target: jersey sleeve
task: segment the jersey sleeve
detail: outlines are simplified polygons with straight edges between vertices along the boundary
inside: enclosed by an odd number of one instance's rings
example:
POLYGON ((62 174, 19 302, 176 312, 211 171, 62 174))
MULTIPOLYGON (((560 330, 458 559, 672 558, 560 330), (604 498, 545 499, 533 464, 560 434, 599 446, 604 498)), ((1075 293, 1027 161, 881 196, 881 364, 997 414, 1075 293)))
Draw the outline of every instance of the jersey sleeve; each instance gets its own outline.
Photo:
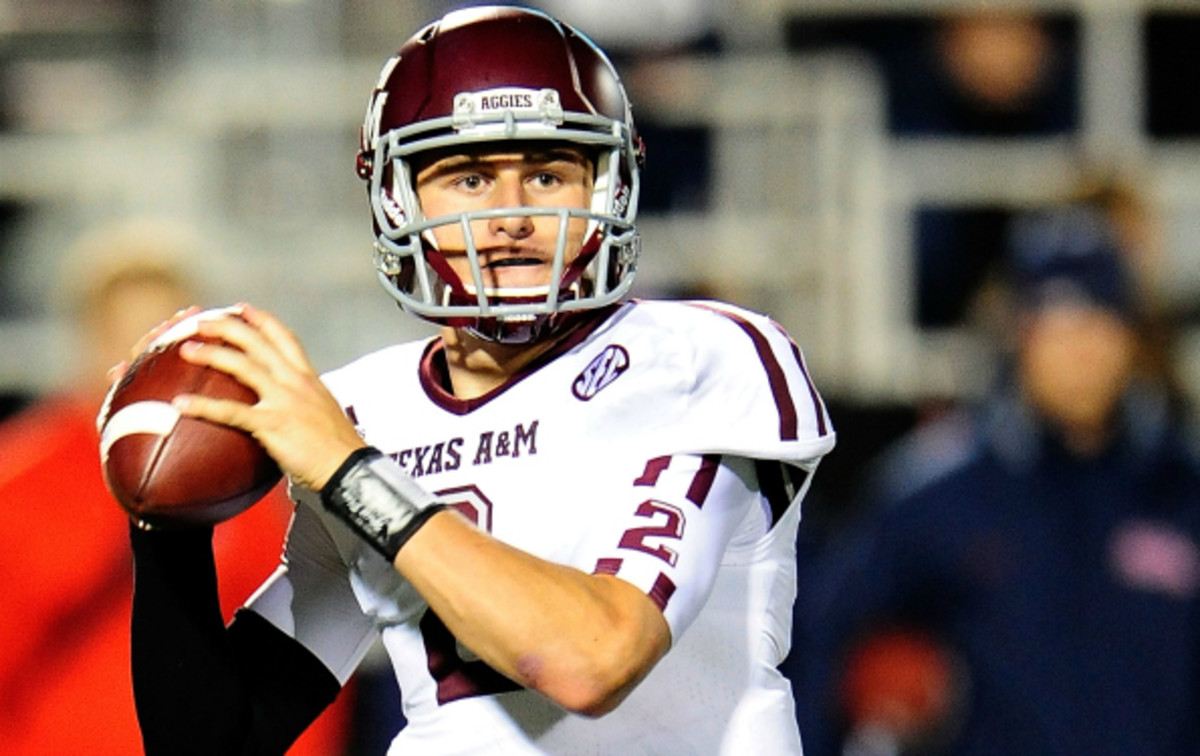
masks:
POLYGON ((309 505, 300 504, 297 508, 287 539, 283 564, 249 600, 247 606, 286 634, 296 639, 325 664, 344 685, 367 652, 376 635, 373 619, 363 612, 356 599, 348 574, 348 569, 321 519, 309 505))
POLYGON ((641 588, 662 610, 676 639, 681 636, 709 600, 721 567, 744 561, 746 570, 756 569, 751 562, 773 565, 786 559, 795 543, 774 526, 786 516, 791 527, 798 518, 797 507, 821 458, 834 447, 835 437, 826 408, 809 374, 799 347, 779 325, 762 315, 719 302, 649 303, 641 316, 654 325, 651 340, 637 354, 652 365, 643 376, 646 398, 637 397, 636 417, 623 408, 614 423, 638 422, 644 436, 620 453, 629 479, 611 481, 611 496, 577 563, 584 569, 617 576, 641 588))
POLYGON ((680 637, 706 603, 732 537, 749 520, 758 520, 748 525, 760 534, 770 528, 769 516, 758 490, 753 462, 743 458, 684 454, 648 460, 640 475, 632 480, 619 504, 607 509, 603 519, 591 529, 592 535, 577 552, 577 563, 597 574, 611 574, 637 586, 659 607, 670 626, 673 640, 680 637))

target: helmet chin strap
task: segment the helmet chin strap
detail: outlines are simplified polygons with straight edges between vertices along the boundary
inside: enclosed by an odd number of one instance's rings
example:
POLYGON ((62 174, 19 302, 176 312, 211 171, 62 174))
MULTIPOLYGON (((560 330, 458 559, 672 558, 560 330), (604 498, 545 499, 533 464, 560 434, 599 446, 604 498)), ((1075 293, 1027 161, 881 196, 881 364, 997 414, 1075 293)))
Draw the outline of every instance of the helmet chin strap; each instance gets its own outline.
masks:
POLYGON ((482 340, 494 343, 509 345, 522 345, 535 342, 552 331, 546 327, 556 314, 549 315, 496 317, 476 318, 471 325, 466 326, 463 330, 482 340))

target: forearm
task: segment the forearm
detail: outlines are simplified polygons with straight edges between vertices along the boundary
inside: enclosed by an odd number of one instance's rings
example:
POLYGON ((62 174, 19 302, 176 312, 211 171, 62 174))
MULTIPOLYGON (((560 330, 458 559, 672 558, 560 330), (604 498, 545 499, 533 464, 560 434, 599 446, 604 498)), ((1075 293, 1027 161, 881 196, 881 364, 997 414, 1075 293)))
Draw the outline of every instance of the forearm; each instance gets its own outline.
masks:
POLYGON ((537 558, 489 537, 453 512, 434 516, 399 553, 395 566, 417 589, 459 641, 494 668, 526 687, 536 689, 570 710, 597 716, 611 710, 631 691, 669 647, 669 632, 661 612, 634 586, 610 576, 594 575, 537 558))
POLYGON ((608 576, 597 576, 537 558, 490 537, 429 494, 376 450, 368 448, 354 453, 343 463, 320 494, 325 506, 344 520, 409 580, 455 637, 496 670, 527 687, 537 689, 570 710, 600 715, 614 707, 653 666, 670 645, 666 619, 648 597, 627 583, 608 576))
POLYGON ((236 670, 220 610, 211 542, 212 529, 146 532, 133 528, 131 534, 135 563, 135 585, 132 626, 132 657, 135 700, 147 755, 187 752, 238 753, 249 729, 251 702, 236 670))

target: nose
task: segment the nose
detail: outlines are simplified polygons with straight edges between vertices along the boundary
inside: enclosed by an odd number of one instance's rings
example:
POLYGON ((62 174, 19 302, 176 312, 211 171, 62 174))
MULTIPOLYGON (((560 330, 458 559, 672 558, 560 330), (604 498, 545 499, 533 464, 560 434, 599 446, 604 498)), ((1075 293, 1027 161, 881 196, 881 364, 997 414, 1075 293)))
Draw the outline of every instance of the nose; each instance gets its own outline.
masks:
MULTIPOLYGON (((489 219, 489 232, 495 235, 504 235, 514 239, 520 239, 530 236, 534 230, 534 223, 532 217, 525 215, 507 215, 489 219)), ((526 206, 528 204, 522 181, 517 177, 504 176, 499 182, 498 190, 494 196, 496 208, 510 208, 526 206)))

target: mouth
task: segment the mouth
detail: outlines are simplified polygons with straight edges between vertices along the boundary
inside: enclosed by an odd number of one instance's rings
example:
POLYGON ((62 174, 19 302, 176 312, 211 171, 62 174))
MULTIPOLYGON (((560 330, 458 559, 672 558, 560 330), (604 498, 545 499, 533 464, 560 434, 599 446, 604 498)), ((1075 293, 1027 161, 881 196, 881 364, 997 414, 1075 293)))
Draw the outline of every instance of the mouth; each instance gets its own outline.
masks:
MULTIPOLYGON (((481 251, 479 258, 482 280, 486 293, 490 296, 543 296, 548 287, 550 271, 550 262, 536 251, 506 248, 481 251)), ((464 279, 464 286, 474 295, 474 287, 469 276, 464 279)))
POLYGON ((526 256, 513 256, 489 260, 482 268, 490 270, 495 269, 510 268, 531 267, 544 265, 544 261, 539 258, 526 256))
POLYGON ((492 247, 494 248, 480 250, 479 259, 481 266, 484 270, 517 269, 537 267, 546 265, 553 255, 548 258, 542 251, 525 247, 492 247))

